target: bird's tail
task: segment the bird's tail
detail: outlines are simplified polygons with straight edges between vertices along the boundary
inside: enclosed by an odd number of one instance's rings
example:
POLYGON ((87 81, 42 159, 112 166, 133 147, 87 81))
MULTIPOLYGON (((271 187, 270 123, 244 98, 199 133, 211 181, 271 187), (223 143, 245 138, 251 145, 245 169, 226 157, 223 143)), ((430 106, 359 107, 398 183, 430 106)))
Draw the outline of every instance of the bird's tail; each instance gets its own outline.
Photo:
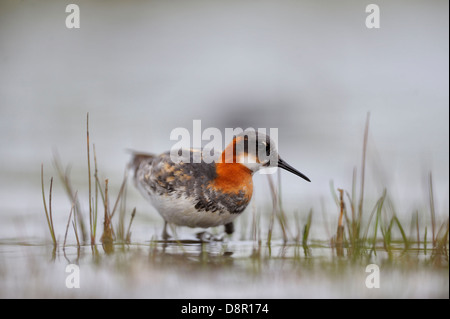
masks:
POLYGON ((132 170, 133 172, 133 176, 136 177, 137 170, 139 169, 140 165, 144 160, 147 161, 152 160, 155 156, 154 154, 146 153, 142 152, 130 151, 132 157, 129 163, 128 164, 128 169, 132 170))

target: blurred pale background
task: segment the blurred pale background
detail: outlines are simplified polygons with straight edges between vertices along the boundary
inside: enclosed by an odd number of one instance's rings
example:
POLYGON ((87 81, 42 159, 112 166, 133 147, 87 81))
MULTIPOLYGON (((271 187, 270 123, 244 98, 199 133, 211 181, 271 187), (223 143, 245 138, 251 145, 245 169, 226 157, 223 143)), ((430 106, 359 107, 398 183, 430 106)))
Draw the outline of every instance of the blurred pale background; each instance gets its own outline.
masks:
MULTIPOLYGON (((95 143, 102 175, 118 188, 128 156, 125 150, 129 148, 159 153, 169 149, 173 143, 168 137, 172 129, 178 127, 192 128, 193 119, 202 119, 202 127, 275 127, 279 129, 279 150, 284 159, 312 179, 311 184, 282 172, 283 198, 286 205, 305 212, 311 207, 320 207, 320 198, 332 204, 328 181, 333 180, 336 186, 350 190, 353 166, 360 168, 364 124, 367 112, 371 112, 367 176, 367 193, 377 197, 385 185, 403 214, 410 214, 414 208, 427 203, 426 178, 429 171, 433 172, 438 212, 448 214, 449 170, 449 37, 448 1, 377 1, 381 11, 381 29, 367 29, 365 8, 370 2, 352 1, 76 1, 81 11, 81 29, 67 29, 65 25, 67 1, 8 1, 0 0, 0 221, 12 215, 41 214, 40 164, 44 163, 47 177, 56 175, 51 163, 53 149, 57 149, 64 162, 72 164, 72 171, 80 181, 86 181, 85 117, 90 112, 91 141, 95 143)), ((262 204, 267 197, 265 176, 255 176, 256 198, 262 204)), ((137 195, 134 199, 142 211, 151 210, 137 195)))

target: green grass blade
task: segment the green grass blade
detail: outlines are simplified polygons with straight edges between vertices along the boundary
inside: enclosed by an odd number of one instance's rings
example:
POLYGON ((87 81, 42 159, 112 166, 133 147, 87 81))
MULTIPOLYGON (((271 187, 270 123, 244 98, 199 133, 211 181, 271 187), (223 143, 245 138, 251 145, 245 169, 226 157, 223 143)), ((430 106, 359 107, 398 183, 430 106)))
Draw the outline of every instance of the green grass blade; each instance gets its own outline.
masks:
MULTIPOLYGON (((43 201, 44 209, 48 225, 49 229, 52 239, 54 245, 56 245, 56 239, 53 226, 53 222, 51 217, 51 213, 48 212, 45 196, 44 184, 43 173, 43 164, 41 164, 41 184, 43 201)), ((51 199, 51 190, 50 192, 50 201, 51 199)), ((51 202, 48 203, 51 205, 51 202)))

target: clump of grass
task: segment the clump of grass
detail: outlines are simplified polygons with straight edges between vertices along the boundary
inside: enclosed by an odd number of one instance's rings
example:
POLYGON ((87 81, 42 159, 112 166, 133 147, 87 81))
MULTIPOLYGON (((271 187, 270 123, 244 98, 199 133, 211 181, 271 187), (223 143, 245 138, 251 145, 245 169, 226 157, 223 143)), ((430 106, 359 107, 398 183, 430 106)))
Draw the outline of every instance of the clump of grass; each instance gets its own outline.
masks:
MULTIPOLYGON (((379 227, 382 234, 384 247, 389 254, 392 241, 391 238, 393 226, 396 225, 400 231, 404 240, 407 238, 400 222, 395 213, 393 213, 389 223, 385 222, 382 215, 386 198, 386 189, 381 195, 373 209, 368 221, 365 232, 361 231, 364 208, 365 186, 365 177, 368 135, 369 131, 370 114, 368 112, 364 132, 361 166, 360 192, 358 201, 358 205, 356 205, 355 193, 357 176, 356 169, 353 170, 352 185, 352 190, 351 194, 343 189, 338 189, 339 195, 339 199, 334 190, 334 185, 331 183, 332 194, 338 207, 339 211, 338 225, 334 243, 337 255, 344 256, 344 247, 347 247, 348 254, 354 256, 359 256, 365 254, 369 245, 368 231, 374 215, 376 211, 374 234, 372 241, 371 252, 376 253, 377 231, 379 227), (351 217, 348 216, 345 203, 344 192, 347 198, 351 212, 351 217), (345 228, 347 231, 347 237, 345 234, 345 228)), ((405 240, 405 247, 407 247, 407 243, 405 240)))
MULTIPOLYGON (((425 233, 422 241, 419 229, 419 214, 416 210, 411 223, 411 229, 415 223, 416 233, 415 239, 406 235, 404 224, 398 217, 395 206, 386 189, 380 195, 369 216, 364 231, 362 223, 365 210, 364 205, 365 191, 364 186, 365 182, 366 158, 370 113, 368 113, 364 132, 359 199, 355 199, 356 181, 356 168, 353 172, 352 194, 342 189, 338 189, 339 197, 336 193, 333 183, 330 183, 331 193, 338 207, 339 214, 336 234, 332 241, 332 247, 336 247, 336 253, 339 257, 344 255, 344 249, 347 248, 347 254, 354 257, 375 254, 380 247, 387 252, 391 259, 394 253, 403 245, 402 252, 407 253, 413 245, 418 248, 423 247, 425 255, 427 251, 427 226, 425 226, 425 233), (351 212, 348 216, 346 201, 348 201, 351 212), (372 236, 369 234, 372 227, 372 236)), ((437 226, 433 190, 431 172, 429 178, 429 201, 432 235, 431 242, 433 259, 438 260, 442 258, 448 262, 448 220, 441 225, 436 232, 437 226)))
POLYGON ((81 237, 84 244, 87 240, 87 236, 85 224, 83 218, 83 214, 79 200, 77 196, 75 196, 76 192, 73 189, 72 184, 70 178, 70 166, 68 166, 64 170, 59 155, 55 150, 53 160, 54 167, 56 168, 60 180, 68 197, 70 202, 74 204, 74 215, 76 219, 76 222, 79 227, 81 232, 81 237))
MULTIPOLYGON (((93 197, 91 163, 91 150, 89 127, 89 112, 86 118, 87 165, 88 182, 89 222, 89 235, 86 228, 81 207, 79 200, 78 191, 74 191, 70 177, 70 167, 64 168, 58 155, 55 151, 53 162, 68 197, 71 203, 68 220, 65 233, 63 248, 66 246, 68 230, 70 223, 72 224, 78 247, 89 242, 95 252, 97 231, 98 207, 101 203, 104 208, 104 214, 103 233, 101 237, 102 246, 107 254, 113 252, 113 246, 116 239, 112 219, 119 206, 121 211, 119 218, 120 241, 130 243, 131 241, 131 225, 135 215, 135 209, 133 210, 126 235, 124 232, 125 211, 126 207, 125 202, 125 193, 127 178, 127 171, 123 180, 112 211, 110 211, 109 200, 108 179, 105 180, 105 186, 104 191, 99 180, 97 157, 95 145, 92 145, 94 158, 94 178, 95 182, 94 187, 95 193, 93 197), (82 244, 80 241, 78 230, 81 232, 82 244)), ((51 205, 51 198, 53 178, 51 180, 49 202, 50 208, 48 211, 45 197, 43 175, 43 165, 41 168, 42 192, 44 205, 44 209, 54 245, 56 245, 56 239, 52 216, 51 205)))

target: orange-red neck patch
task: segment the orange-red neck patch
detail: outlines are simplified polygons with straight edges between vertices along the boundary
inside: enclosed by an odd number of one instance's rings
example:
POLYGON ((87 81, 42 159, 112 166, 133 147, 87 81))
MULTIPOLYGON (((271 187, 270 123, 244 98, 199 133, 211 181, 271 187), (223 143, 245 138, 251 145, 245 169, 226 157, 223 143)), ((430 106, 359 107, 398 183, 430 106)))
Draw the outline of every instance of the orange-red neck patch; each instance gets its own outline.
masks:
POLYGON ((242 191, 249 200, 252 196, 253 188, 252 175, 252 171, 245 166, 241 164, 237 163, 216 163, 216 170, 217 176, 211 183, 211 187, 218 191, 226 193, 237 194, 242 191))

